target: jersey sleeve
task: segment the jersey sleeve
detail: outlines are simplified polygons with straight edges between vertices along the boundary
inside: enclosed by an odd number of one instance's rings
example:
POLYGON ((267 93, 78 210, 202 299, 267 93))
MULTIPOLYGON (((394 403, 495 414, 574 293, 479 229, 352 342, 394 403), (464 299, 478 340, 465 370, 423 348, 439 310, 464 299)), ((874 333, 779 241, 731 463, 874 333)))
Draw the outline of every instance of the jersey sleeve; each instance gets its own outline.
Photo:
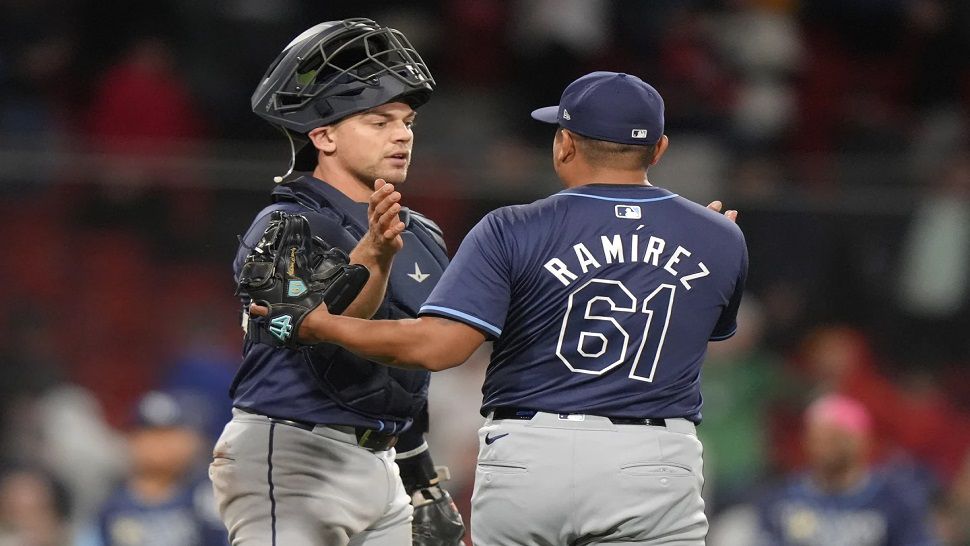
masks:
POLYGON ((748 255, 746 247, 744 248, 741 265, 732 295, 727 305, 722 312, 709 339, 711 341, 720 341, 725 340, 731 337, 736 333, 737 327, 737 316, 741 301, 746 281, 748 266, 748 255))
POLYGON ((502 223, 498 216, 493 212, 477 224, 462 242, 456 254, 426 302, 421 308, 419 314, 439 316, 467 324, 483 332, 490 341, 501 336, 509 305, 511 289, 511 247, 506 238, 502 223))

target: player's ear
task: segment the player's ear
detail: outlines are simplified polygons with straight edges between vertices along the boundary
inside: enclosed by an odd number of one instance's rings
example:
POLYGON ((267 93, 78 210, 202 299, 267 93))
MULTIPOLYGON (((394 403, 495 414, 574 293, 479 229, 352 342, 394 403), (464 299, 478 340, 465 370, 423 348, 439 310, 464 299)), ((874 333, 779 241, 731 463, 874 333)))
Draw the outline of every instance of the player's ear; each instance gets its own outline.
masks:
POLYGON ((313 145, 318 149, 328 154, 333 153, 336 149, 336 140, 333 126, 323 126, 311 130, 307 135, 313 145))
POLYGON ((663 155, 667 149, 669 145, 669 140, 666 135, 662 135, 660 139, 655 146, 656 146, 653 157, 651 160, 649 165, 652 166, 659 162, 660 159, 663 155))
POLYGON ((571 132, 566 129, 560 129, 560 135, 561 139, 558 148, 558 155, 557 159, 559 163, 565 163, 570 161, 576 157, 576 141, 571 132))

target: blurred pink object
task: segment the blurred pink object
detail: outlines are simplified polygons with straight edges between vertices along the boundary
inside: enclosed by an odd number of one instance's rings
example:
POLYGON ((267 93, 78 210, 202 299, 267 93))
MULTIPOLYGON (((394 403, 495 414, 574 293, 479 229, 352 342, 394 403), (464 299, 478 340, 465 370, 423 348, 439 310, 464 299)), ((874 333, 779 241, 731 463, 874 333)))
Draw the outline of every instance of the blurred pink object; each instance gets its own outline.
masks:
POLYGON ((806 419, 808 423, 824 423, 834 425, 856 434, 869 434, 872 429, 872 420, 867 410, 860 402, 844 396, 832 394, 821 397, 812 403, 806 411, 806 419))

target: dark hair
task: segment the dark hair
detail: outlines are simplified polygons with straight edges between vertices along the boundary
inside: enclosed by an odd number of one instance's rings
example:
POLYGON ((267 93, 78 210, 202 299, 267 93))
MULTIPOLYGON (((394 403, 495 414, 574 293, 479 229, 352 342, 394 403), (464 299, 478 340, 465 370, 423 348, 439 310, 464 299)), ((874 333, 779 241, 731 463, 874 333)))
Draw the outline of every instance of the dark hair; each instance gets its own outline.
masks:
POLYGON ((570 131, 586 159, 591 165, 599 167, 611 167, 631 169, 647 168, 653 159, 658 143, 648 146, 624 144, 590 138, 570 131))

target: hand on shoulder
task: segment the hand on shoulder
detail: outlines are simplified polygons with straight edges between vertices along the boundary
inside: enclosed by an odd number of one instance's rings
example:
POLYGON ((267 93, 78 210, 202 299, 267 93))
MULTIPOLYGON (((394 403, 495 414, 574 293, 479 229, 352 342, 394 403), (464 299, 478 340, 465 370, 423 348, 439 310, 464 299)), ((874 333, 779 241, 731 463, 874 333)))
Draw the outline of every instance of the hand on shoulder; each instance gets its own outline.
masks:
MULTIPOLYGON (((724 214, 725 217, 732 222, 736 223, 738 215, 738 211, 729 209, 724 214)), ((716 212, 721 212, 723 205, 721 201, 717 200, 712 202, 706 207, 716 212)))

